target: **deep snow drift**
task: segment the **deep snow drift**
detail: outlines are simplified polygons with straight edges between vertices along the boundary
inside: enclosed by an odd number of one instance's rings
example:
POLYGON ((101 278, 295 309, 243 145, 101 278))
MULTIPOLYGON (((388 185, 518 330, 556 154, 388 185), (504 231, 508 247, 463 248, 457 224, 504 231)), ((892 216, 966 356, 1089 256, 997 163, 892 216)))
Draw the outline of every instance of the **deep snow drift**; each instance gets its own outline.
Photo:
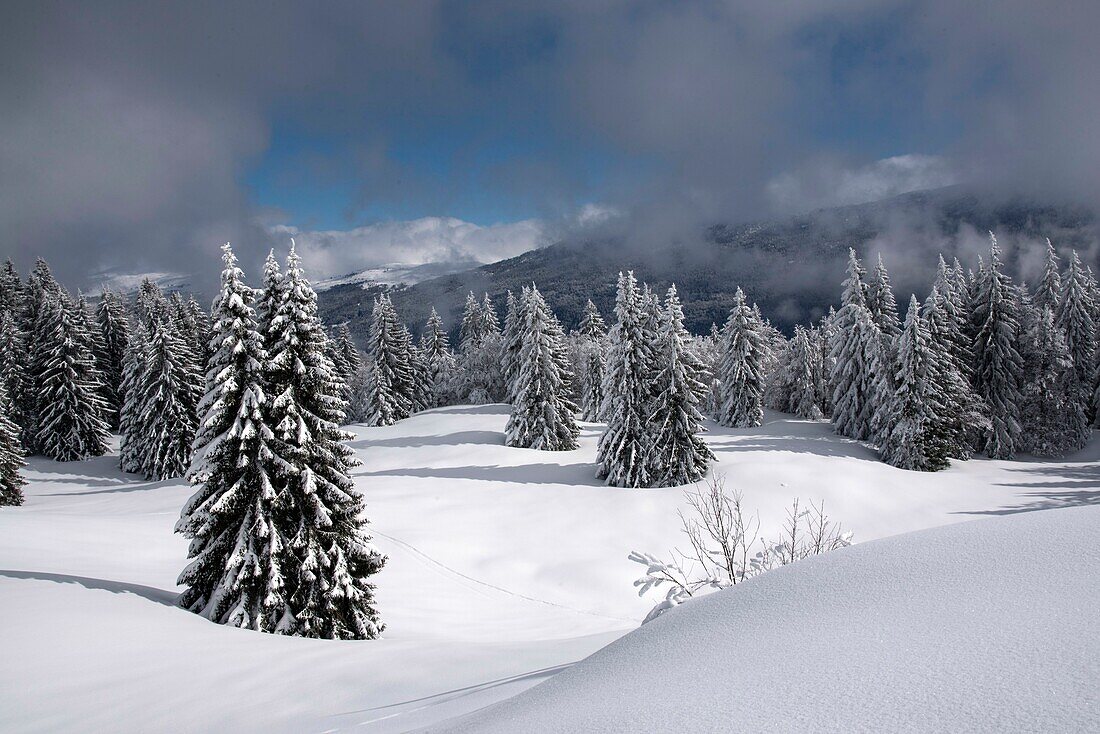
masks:
MULTIPOLYGON (((119 473, 115 456, 70 465, 32 459, 25 507, 0 509, 0 731, 161 731, 196 730, 287 731, 403 731, 448 720, 514 695, 635 629, 654 601, 638 599, 631 583, 644 569, 626 559, 632 549, 662 554, 682 541, 676 511, 683 503, 682 489, 632 490, 604 487, 592 476, 598 425, 585 425, 577 452, 549 453, 503 447, 505 406, 439 408, 387 428, 356 428, 355 449, 364 463, 352 473, 366 500, 376 544, 391 558, 377 578, 379 608, 388 628, 378 641, 337 642, 283 638, 221 627, 170 605, 187 546, 171 529, 190 490, 183 482, 147 482, 119 473)), ((831 434, 831 426, 769 414, 766 426, 743 431, 710 426, 709 440, 730 489, 742 489, 748 508, 760 508, 763 535, 773 536, 792 497, 824 502, 828 513, 854 532, 857 542, 979 517, 1100 501, 1100 441, 1065 461, 1005 462, 975 460, 929 476, 884 466, 867 447, 831 434)), ((794 662, 749 659, 753 670, 794 662)), ((633 700, 663 696, 662 691, 637 691, 633 700)), ((877 543, 852 549, 873 554, 877 543)), ((965 557, 944 560, 965 568, 965 557)))
POLYGON ((678 607, 538 687, 438 731, 486 732, 793 731, 1100 731, 1100 615, 1100 505, 1025 514, 928 530, 856 546, 794 564, 678 607))

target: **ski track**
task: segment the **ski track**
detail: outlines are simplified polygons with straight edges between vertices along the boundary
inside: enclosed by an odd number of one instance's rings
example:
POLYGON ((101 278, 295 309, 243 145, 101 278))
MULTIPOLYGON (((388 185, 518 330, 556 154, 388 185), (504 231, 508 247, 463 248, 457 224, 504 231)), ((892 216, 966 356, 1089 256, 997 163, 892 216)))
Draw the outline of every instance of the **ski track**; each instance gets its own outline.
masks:
POLYGON ((492 590, 520 599, 566 610, 575 613, 611 620, 625 622, 633 625, 637 624, 638 620, 579 609, 558 603, 521 594, 470 576, 439 561, 425 553, 410 543, 372 528, 371 533, 376 536, 384 538, 403 547, 430 564, 462 579, 492 590))

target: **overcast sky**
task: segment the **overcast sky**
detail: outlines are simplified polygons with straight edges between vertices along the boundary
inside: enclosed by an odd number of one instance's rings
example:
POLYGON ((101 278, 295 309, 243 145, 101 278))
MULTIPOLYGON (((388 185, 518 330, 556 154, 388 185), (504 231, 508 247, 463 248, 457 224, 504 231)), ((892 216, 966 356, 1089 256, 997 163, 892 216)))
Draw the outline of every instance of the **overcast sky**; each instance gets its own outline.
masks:
MULTIPOLYGON (((602 2, 595 0, 531 2, 108 2, 16 2, 5 5, 0 40, 0 253, 13 256, 23 269, 39 254, 75 285, 106 268, 187 272, 215 262, 218 244, 232 239, 248 265, 288 231, 318 231, 338 243, 340 231, 391 231, 378 223, 434 217, 456 218, 478 226, 461 246, 476 249, 480 232, 494 257, 507 252, 500 240, 539 221, 550 233, 525 239, 535 243, 580 225, 592 210, 679 227, 699 222, 763 217, 963 180, 1075 196, 1091 204, 1100 187, 1100 58, 1098 2, 852 0, 848 2, 602 2)), ((406 236, 391 254, 387 240, 355 241, 373 263, 411 257, 406 236)))

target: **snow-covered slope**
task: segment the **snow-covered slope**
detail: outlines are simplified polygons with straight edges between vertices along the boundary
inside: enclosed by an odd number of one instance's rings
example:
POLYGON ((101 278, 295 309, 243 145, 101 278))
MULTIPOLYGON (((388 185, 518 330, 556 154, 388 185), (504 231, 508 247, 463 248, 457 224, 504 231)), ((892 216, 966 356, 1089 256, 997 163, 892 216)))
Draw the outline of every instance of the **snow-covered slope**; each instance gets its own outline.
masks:
MULTIPOLYGON (((171 529, 190 490, 183 482, 146 482, 118 472, 115 456, 70 465, 32 459, 25 507, 0 509, 0 731, 402 731, 432 725, 500 701, 566 668, 637 627, 653 602, 637 598, 631 583, 643 569, 626 558, 632 549, 659 553, 682 542, 676 510, 684 503, 681 489, 632 490, 604 487, 592 475, 599 425, 585 424, 578 451, 551 454, 503 446, 504 405, 436 409, 387 428, 355 428, 356 487, 364 493, 376 543, 390 560, 377 578, 379 607, 388 628, 377 642, 334 642, 282 638, 220 627, 170 605, 187 546, 171 529)), ((729 487, 743 490, 747 507, 760 509, 763 534, 774 536, 791 497, 825 501, 828 513, 854 531, 858 542, 992 514, 1098 502, 1100 442, 1064 461, 972 461, 935 475, 909 473, 884 465, 865 446, 834 436, 828 425, 769 414, 767 425, 746 431, 711 427, 709 438, 729 487)), ((917 568, 896 586, 924 584, 917 568)), ((786 661, 751 660, 756 671, 786 661)), ((965 571, 967 558, 945 559, 965 571)), ((663 693, 638 690, 633 700, 663 693)))
POLYGON ((598 732, 1013 731, 1094 732, 1100 730, 1100 560, 1100 505, 988 519, 863 544, 788 566, 735 587, 678 607, 532 690, 435 731, 474 732, 598 732))

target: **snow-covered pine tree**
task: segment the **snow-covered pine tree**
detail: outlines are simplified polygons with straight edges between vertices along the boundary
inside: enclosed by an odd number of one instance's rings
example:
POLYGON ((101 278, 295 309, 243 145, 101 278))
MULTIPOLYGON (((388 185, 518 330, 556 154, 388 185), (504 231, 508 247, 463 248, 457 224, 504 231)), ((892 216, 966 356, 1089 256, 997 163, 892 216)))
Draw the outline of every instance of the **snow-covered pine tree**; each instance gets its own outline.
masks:
POLYGON ((351 396, 351 368, 339 347, 335 330, 326 331, 325 347, 326 355, 331 363, 338 382, 340 395, 346 400, 350 400, 351 396))
POLYGON ((594 303, 589 299, 586 304, 582 318, 577 330, 582 340, 581 353, 582 366, 581 379, 581 419, 587 421, 598 421, 602 419, 601 409, 604 399, 603 389, 604 373, 604 365, 606 357, 606 328, 602 317, 594 303))
POLYGON ((120 468, 127 473, 144 473, 144 461, 147 454, 142 444, 149 433, 142 424, 144 414, 141 409, 142 397, 142 380, 145 373, 148 338, 148 328, 139 318, 129 337, 123 360, 122 376, 119 390, 121 401, 119 425, 120 441, 120 468))
POLYGON ((40 453, 58 461, 74 461, 104 454, 108 449, 108 429, 104 418, 106 411, 100 392, 101 387, 87 335, 78 323, 77 307, 62 289, 48 294, 37 316, 32 367, 37 379, 35 387, 37 420, 35 446, 40 453))
POLYGON ((884 409, 892 399, 897 388, 894 379, 900 367, 897 354, 900 324, 890 278, 880 252, 876 266, 866 290, 868 307, 872 314, 872 318, 881 335, 877 354, 878 360, 873 379, 876 409, 871 420, 871 440, 878 445, 886 441, 892 429, 889 417, 889 411, 884 409))
POLYGON ((382 568, 385 559, 373 547, 365 530, 362 496, 355 492, 348 471, 357 463, 345 441, 353 437, 339 428, 345 409, 333 367, 325 353, 326 334, 318 316, 316 294, 304 274, 292 240, 284 275, 284 297, 277 305, 266 342, 272 344, 268 362, 269 422, 275 438, 269 446, 276 457, 269 479, 277 497, 277 521, 286 540, 280 560, 287 593, 277 632, 326 639, 375 639, 383 628, 374 605, 374 586, 368 579, 382 568))
POLYGON ((773 366, 767 376, 764 398, 764 405, 768 408, 782 412, 790 412, 790 406, 794 387, 791 361, 792 357, 792 346, 789 340, 784 339, 782 344, 775 345, 776 353, 772 362, 773 366))
MULTIPOLYGON (((1062 291, 1058 302, 1055 325, 1063 332, 1067 348, 1079 381, 1083 385, 1091 386, 1095 379, 1095 345, 1097 325, 1093 320, 1092 314, 1096 306, 1091 302, 1086 273, 1077 252, 1073 251, 1069 263, 1062 291)), ((1088 405, 1087 395, 1084 404, 1088 405)))
POLYGON ((433 306, 421 337, 421 349, 428 368, 429 387, 431 392, 431 407, 439 407, 449 402, 452 384, 456 367, 455 357, 450 348, 448 335, 444 329, 441 319, 433 306))
POLYGON ((466 298, 465 307, 460 332, 460 351, 465 354, 479 347, 484 336, 484 327, 486 319, 481 306, 471 290, 466 298))
POLYGON ((1021 435, 1021 450, 1041 456, 1059 456, 1079 450, 1085 446, 1091 432, 1084 408, 1087 391, 1078 378, 1069 348, 1050 308, 1045 306, 1038 313, 1022 342, 1024 380, 1021 395, 1020 421, 1023 429, 1021 435))
POLYGON ((1019 338, 1018 307, 1015 290, 1009 277, 1002 272, 996 237, 990 232, 991 242, 990 265, 979 268, 971 317, 975 333, 973 381, 976 393, 984 400, 990 411, 991 426, 981 441, 980 449, 991 458, 1011 459, 1018 447, 1020 435, 1019 415, 1022 362, 1016 347, 1019 338))
POLYGON ((790 385, 789 400, 786 411, 802 418, 817 420, 823 417, 821 402, 826 388, 823 377, 822 351, 818 341, 819 336, 817 330, 797 325, 789 346, 787 360, 787 376, 784 382, 790 385))
POLYGON ((25 306, 25 291, 19 275, 12 261, 8 259, 0 269, 0 314, 7 312, 16 317, 22 312, 25 306))
POLYGON ((342 360, 347 366, 347 372, 340 377, 346 382, 350 382, 355 374, 360 370, 362 363, 362 356, 353 339, 347 322, 343 322, 337 327, 335 340, 338 352, 342 360))
POLYGON ((60 286, 54 279, 47 263, 39 257, 32 269, 25 288, 24 308, 17 321, 26 341, 26 389, 22 395, 8 396, 21 404, 17 407, 24 417, 23 442, 28 453, 37 453, 39 449, 37 442, 39 419, 38 411, 41 382, 40 369, 45 365, 46 334, 39 331, 50 326, 45 316, 50 300, 59 298, 60 286))
POLYGON ((936 368, 933 363, 936 354, 929 349, 930 337, 915 296, 911 296, 904 328, 898 339, 898 372, 896 376, 896 388, 887 407, 890 416, 888 432, 879 448, 884 461, 899 468, 922 471, 938 471, 948 466, 948 449, 945 437, 939 430, 935 418, 936 409, 943 399, 933 394, 938 386, 933 378, 936 368))
MULTIPOLYGON (((20 427, 10 418, 12 405, 9 399, 4 385, 0 382, 0 506, 18 506, 23 504, 24 499, 22 489, 26 482, 19 472, 25 464, 23 450, 20 439, 20 427)), ((0 311, 0 318, 11 317, 10 311, 0 311)))
POLYGON ((521 292, 521 299, 517 299, 510 289, 506 295, 506 307, 502 333, 502 351, 501 355, 502 371, 508 390, 507 401, 512 403, 515 395, 517 374, 519 367, 519 358, 523 343, 526 314, 520 312, 520 300, 524 297, 521 292))
POLYGON ((28 442, 25 433, 28 429, 28 421, 25 412, 25 406, 29 398, 27 394, 29 388, 26 370, 27 351, 25 338, 12 311, 0 311, 0 386, 9 398, 5 413, 17 426, 19 440, 28 442))
POLYGON ((880 332, 887 338, 891 340, 898 336, 900 332, 900 324, 897 306, 888 272, 880 252, 875 269, 866 287, 867 305, 872 314, 873 319, 880 332))
POLYGON ((649 420, 654 438, 650 445, 650 451, 647 461, 651 483, 657 486, 679 486, 697 481, 706 475, 710 461, 717 460, 700 435, 704 430, 698 404, 706 386, 698 379, 703 367, 687 346, 689 336, 683 324, 683 312, 674 284, 666 296, 658 345, 664 367, 657 380, 662 389, 654 400, 654 409, 649 420))
POLYGON ((521 346, 515 362, 511 413, 505 431, 505 441, 508 446, 554 451, 576 450, 579 430, 575 420, 576 407, 568 397, 572 377, 564 360, 564 334, 557 320, 534 284, 529 288, 525 288, 517 305, 517 328, 521 334, 521 346))
POLYGON ((836 338, 836 329, 837 313, 834 307, 830 306, 827 314, 820 320, 818 328, 817 342, 821 352, 821 358, 824 393, 820 403, 822 412, 825 417, 831 417, 833 409, 833 397, 835 386, 834 377, 836 373, 836 363, 831 350, 836 338))
MULTIPOLYGON (((921 313, 928 331, 929 379, 935 386, 929 393, 933 401, 932 419, 936 432, 947 442, 947 456, 962 460, 970 459, 975 440, 990 426, 984 405, 974 392, 968 377, 969 365, 960 360, 955 350, 959 327, 952 316, 955 307, 950 296, 941 292, 937 283, 926 299, 921 313)), ((969 355, 971 351, 967 347, 964 354, 969 355)))
POLYGON ((405 325, 401 324, 402 338, 409 368, 410 382, 406 387, 410 408, 410 415, 428 409, 432 406, 433 396, 430 384, 430 370, 424 354, 414 341, 411 334, 405 325))
POLYGON ((179 605, 218 623, 262 631, 294 634, 299 626, 288 600, 295 589, 291 545, 298 530, 281 520, 290 514, 289 498, 279 498, 272 474, 276 460, 271 447, 274 439, 265 411, 264 368, 268 361, 254 308, 255 291, 246 285, 229 243, 223 246, 223 269, 220 292, 214 300, 211 344, 217 345, 206 373, 205 394, 199 406, 200 419, 189 478, 198 487, 183 509, 175 530, 191 540, 188 556, 190 560, 177 581, 186 588, 179 598, 179 605))
POLYGON ((618 320, 608 333, 609 348, 605 374, 603 414, 608 424, 597 445, 597 477, 612 485, 626 487, 643 487, 649 485, 650 479, 646 460, 652 439, 649 422, 650 387, 648 383, 655 339, 646 329, 646 318, 633 271, 619 275, 615 312, 618 320))
POLYGON ((830 347, 830 355, 833 362, 833 403, 832 420, 837 433, 859 440, 869 439, 872 435, 872 419, 876 410, 886 407, 878 405, 874 378, 877 370, 882 366, 879 354, 882 342, 881 334, 865 301, 866 289, 862 280, 864 271, 852 248, 850 249, 848 269, 842 296, 842 307, 832 320, 833 338, 830 347))
MULTIPOLYGON (((175 321, 163 318, 152 320, 142 374, 137 388, 138 400, 136 426, 141 430, 139 467, 147 479, 159 480, 184 476, 188 471, 197 424, 197 409, 203 390, 199 375, 196 371, 191 346, 175 321)), ((135 426, 134 418, 128 418, 128 429, 132 431, 135 426)))
POLYGON ((400 323, 387 295, 382 294, 375 302, 367 345, 368 383, 369 387, 365 411, 367 425, 378 426, 391 425, 411 413, 410 397, 406 392, 412 381, 411 372, 400 323))
POLYGON ((766 378, 764 371, 768 357, 768 347, 761 323, 752 308, 747 305, 743 291, 739 287, 735 293, 732 307, 723 332, 722 361, 719 370, 719 379, 721 383, 721 403, 717 421, 722 425, 734 427, 750 427, 762 425, 763 417, 763 403, 766 378))
POLYGON ((483 337, 496 334, 500 334, 501 328, 496 312, 488 293, 484 293, 483 300, 481 307, 482 322, 481 333, 483 337))
POLYGON ((1044 308, 1049 308, 1056 314, 1062 298, 1063 288, 1060 274, 1059 259, 1049 238, 1046 238, 1047 254, 1042 275, 1034 295, 1034 303, 1039 312, 1044 308))
POLYGON ((95 359, 104 383, 103 395, 107 406, 109 427, 117 429, 122 402, 120 391, 122 379, 123 362, 129 337, 129 326, 124 306, 113 292, 104 288, 96 308, 95 319, 100 338, 96 345, 95 359))

